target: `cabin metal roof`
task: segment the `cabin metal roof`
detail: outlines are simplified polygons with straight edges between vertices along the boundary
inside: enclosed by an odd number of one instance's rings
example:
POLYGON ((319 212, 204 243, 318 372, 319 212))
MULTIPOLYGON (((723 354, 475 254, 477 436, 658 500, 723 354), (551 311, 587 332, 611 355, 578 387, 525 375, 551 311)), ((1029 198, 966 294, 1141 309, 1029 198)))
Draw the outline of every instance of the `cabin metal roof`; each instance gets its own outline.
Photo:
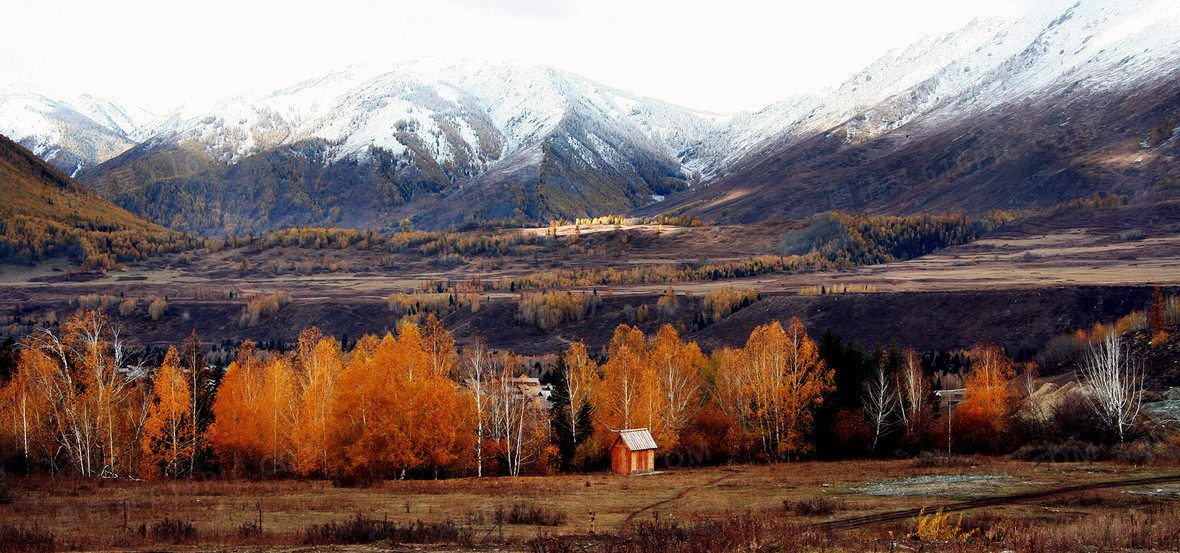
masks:
POLYGON ((619 440, 622 440, 629 450, 634 451, 651 450, 658 449, 657 444, 647 428, 629 429, 619 431, 619 440))

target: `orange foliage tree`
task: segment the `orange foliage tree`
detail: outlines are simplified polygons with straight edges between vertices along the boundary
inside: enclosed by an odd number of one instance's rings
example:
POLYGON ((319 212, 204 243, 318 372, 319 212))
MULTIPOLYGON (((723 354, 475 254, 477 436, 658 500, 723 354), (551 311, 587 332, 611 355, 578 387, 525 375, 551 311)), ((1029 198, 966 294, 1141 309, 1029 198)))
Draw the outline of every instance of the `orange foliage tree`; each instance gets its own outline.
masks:
POLYGON ((289 469, 294 386, 291 365, 287 359, 280 357, 264 360, 251 341, 247 341, 241 346, 235 359, 227 369, 216 395, 213 406, 214 421, 209 426, 207 438, 223 467, 232 471, 247 470, 265 474, 279 472, 289 469))
POLYGON ((471 458, 463 452, 474 445, 468 434, 471 429, 470 401, 458 392, 457 385, 440 373, 442 365, 436 365, 416 324, 404 324, 396 338, 390 333, 379 341, 370 337, 364 338, 354 350, 352 359, 344 369, 337 385, 333 412, 332 463, 334 474, 339 478, 369 480, 404 474, 409 470, 435 470, 458 467, 471 458))
POLYGON ((1012 361, 998 344, 987 340, 974 347, 968 355, 971 360, 971 368, 966 377, 963 402, 953 412, 954 437, 960 449, 993 452, 1001 451, 1007 448, 1011 439, 1011 418, 1016 406, 1017 393, 1009 384, 1015 373, 1012 361))

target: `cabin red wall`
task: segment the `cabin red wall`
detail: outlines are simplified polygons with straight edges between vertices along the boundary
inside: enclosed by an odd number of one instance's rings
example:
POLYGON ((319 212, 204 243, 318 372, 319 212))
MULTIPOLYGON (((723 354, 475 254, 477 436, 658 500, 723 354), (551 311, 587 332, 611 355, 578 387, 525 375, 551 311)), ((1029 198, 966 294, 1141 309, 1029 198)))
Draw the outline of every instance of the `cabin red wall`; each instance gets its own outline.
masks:
POLYGON ((615 444, 611 451, 611 466, 612 472, 625 475, 631 474, 631 452, 627 449, 625 445, 620 442, 615 444))

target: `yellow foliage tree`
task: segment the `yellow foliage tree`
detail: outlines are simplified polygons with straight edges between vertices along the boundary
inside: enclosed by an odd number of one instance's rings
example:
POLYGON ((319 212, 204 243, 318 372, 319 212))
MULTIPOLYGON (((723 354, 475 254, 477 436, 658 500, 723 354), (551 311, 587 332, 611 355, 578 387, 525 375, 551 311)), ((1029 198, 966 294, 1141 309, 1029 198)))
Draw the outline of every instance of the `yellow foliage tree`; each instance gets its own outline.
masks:
POLYGON ((191 469, 191 458, 194 452, 194 442, 192 433, 190 404, 191 394, 187 380, 180 368, 180 361, 176 348, 169 348, 164 360, 157 372, 153 387, 155 399, 149 411, 141 440, 143 451, 142 463, 145 475, 179 477, 191 469))
POLYGON ((609 360, 602 366, 603 380, 597 389, 594 400, 594 408, 600 423, 604 425, 606 430, 616 430, 645 427, 651 429, 655 437, 662 429, 654 428, 660 399, 657 389, 658 383, 649 363, 645 335, 636 327, 621 324, 616 330, 609 345, 609 360))
POLYGON ((730 352, 723 356, 717 379, 720 403, 761 444, 764 455, 772 459, 789 459, 810 453, 813 446, 809 440, 814 413, 822 404, 824 397, 833 390, 834 373, 819 357, 817 347, 798 318, 793 318, 785 331, 778 321, 755 328, 743 350, 730 352))
MULTIPOLYGON (((303 347, 308 344, 301 340, 298 355, 300 369, 299 378, 300 396, 297 422, 292 433, 295 446, 294 455, 294 467, 297 473, 306 476, 327 474, 329 470, 329 452, 333 418, 333 409, 338 380, 343 369, 342 355, 339 343, 330 337, 320 339, 313 347, 303 347)), ((307 342, 315 337, 309 335, 307 342)))

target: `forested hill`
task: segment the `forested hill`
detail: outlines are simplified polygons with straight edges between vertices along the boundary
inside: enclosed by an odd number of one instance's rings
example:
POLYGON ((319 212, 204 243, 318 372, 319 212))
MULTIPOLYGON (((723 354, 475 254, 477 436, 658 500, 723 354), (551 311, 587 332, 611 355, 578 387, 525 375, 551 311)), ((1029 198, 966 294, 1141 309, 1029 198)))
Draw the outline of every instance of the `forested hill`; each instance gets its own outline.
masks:
POLYGON ((0 135, 0 233, 0 263, 27 263, 64 255, 90 269, 111 268, 119 263, 192 247, 196 242, 182 234, 157 225, 132 214, 97 195, 8 138, 0 135))

